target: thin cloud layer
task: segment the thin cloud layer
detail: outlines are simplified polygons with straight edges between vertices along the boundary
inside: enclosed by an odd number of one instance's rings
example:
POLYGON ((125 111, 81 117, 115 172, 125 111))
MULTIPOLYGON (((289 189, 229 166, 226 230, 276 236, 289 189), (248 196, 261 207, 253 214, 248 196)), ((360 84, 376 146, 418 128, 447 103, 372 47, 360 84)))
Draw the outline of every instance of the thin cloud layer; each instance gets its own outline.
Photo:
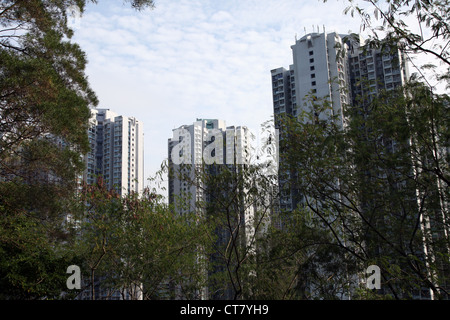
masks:
POLYGON ((217 118, 225 120, 228 125, 246 125, 256 134, 261 124, 271 118, 273 112, 270 77, 270 70, 280 66, 288 67, 292 62, 290 46, 295 42, 295 35, 302 36, 305 30, 310 32, 325 25, 328 31, 335 29, 343 33, 351 29, 358 31, 359 21, 350 19, 342 14, 344 4, 339 2, 324 4, 316 0, 304 1, 293 0, 277 1, 260 0, 234 1, 190 0, 156 1, 156 9, 136 12, 122 5, 121 1, 101 1, 96 5, 89 5, 77 27, 74 39, 86 51, 89 62, 87 71, 92 87, 97 93, 101 108, 108 108, 127 116, 134 116, 145 123, 145 177, 151 176, 167 156, 167 139, 171 137, 173 129, 184 124, 190 124, 198 118, 217 118))

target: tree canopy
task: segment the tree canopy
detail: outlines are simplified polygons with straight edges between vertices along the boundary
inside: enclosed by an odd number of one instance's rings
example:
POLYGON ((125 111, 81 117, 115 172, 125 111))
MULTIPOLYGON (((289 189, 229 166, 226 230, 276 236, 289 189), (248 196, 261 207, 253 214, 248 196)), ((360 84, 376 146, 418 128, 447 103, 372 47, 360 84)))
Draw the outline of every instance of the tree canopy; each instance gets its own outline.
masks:
MULTIPOLYGON (((98 100, 90 86, 85 71, 87 60, 86 55, 76 43, 70 42, 73 33, 68 24, 68 15, 70 7, 77 6, 83 13, 87 2, 80 0, 1 0, 0 5, 0 224, 2 232, 0 247, 1 252, 0 275, 2 286, 11 297, 34 298, 53 295, 54 281, 62 280, 65 275, 55 270, 68 255, 61 248, 65 236, 61 229, 67 210, 67 206, 76 190, 79 176, 84 168, 82 157, 89 149, 87 130, 91 107, 97 106, 98 100)), ((143 1, 127 1, 132 7, 140 10, 154 5, 151 0, 143 1)))

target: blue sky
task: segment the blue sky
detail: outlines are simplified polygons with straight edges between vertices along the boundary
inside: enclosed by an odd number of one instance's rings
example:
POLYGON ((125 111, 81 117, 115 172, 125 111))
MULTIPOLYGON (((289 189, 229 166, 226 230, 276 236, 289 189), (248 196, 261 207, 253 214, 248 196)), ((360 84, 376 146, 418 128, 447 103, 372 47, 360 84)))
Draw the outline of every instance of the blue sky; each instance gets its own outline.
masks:
POLYGON ((155 9, 136 12, 121 0, 101 0, 97 5, 89 4, 83 17, 74 24, 75 34, 73 41, 79 43, 88 56, 87 72, 90 82, 100 101, 98 108, 108 108, 125 116, 133 116, 144 122, 145 141, 145 178, 152 176, 167 156, 167 141, 172 135, 172 129, 184 124, 190 124, 198 118, 214 118, 226 120, 227 125, 248 126, 257 136, 261 124, 272 117, 272 103, 270 70, 282 66, 287 68, 292 62, 291 46, 298 37, 317 29, 345 33, 349 31, 359 32, 360 20, 343 15, 346 1, 330 0, 326 3, 316 0, 220 0, 155 0, 155 9))

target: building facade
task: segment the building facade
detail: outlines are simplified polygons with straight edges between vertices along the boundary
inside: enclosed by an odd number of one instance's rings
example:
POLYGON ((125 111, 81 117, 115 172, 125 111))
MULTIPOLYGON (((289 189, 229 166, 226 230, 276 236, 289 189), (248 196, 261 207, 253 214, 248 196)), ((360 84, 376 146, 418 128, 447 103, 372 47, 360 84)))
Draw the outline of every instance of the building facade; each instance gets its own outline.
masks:
MULTIPOLYGON (((365 119, 371 114, 375 98, 386 99, 395 98, 398 93, 395 89, 406 84, 409 79, 409 71, 406 57, 398 45, 380 49, 366 46, 364 40, 358 36, 324 32, 308 34, 300 39, 291 47, 293 55, 293 63, 287 70, 283 67, 271 70, 275 126, 280 128, 277 118, 286 115, 302 120, 301 111, 310 111, 311 98, 330 103, 330 114, 323 113, 322 117, 333 116, 345 128, 349 115, 362 115, 365 119)), ((359 178, 368 186, 384 183, 389 196, 383 198, 381 205, 372 199, 367 200, 363 195, 372 191, 368 188, 360 191, 361 197, 360 201, 361 211, 365 213, 378 212, 381 218, 379 228, 371 221, 376 230, 383 230, 385 236, 396 241, 397 245, 406 247, 410 245, 401 237, 395 237, 400 233, 398 229, 387 227, 399 222, 395 218, 402 215, 401 234, 407 230, 415 231, 417 227, 423 233, 412 253, 424 266, 424 272, 436 288, 448 288, 448 261, 442 262, 433 250, 448 253, 448 247, 442 249, 438 244, 448 238, 448 229, 444 212, 448 211, 446 200, 438 200, 433 204, 423 201, 426 191, 422 190, 422 186, 416 183, 420 173, 414 163, 414 155, 405 154, 405 158, 395 164, 395 170, 383 163, 365 165, 365 163, 354 164, 366 173, 359 178), (428 214, 433 217, 434 226, 424 217, 428 214), (428 265, 430 260, 434 263, 440 274, 428 265), (390 197, 394 194, 403 198, 390 197)), ((373 156, 377 156, 376 151, 390 155, 403 147, 407 150, 415 149, 415 133, 411 132, 409 138, 398 140, 375 126, 363 128, 368 132, 377 132, 378 136, 376 141, 373 136, 363 136, 374 145, 373 156)), ((289 211, 294 210, 301 201, 300 191, 288 182, 298 179, 293 172, 283 168, 283 154, 281 151, 279 171, 280 205, 282 210, 289 211)), ((373 241, 370 250, 366 243, 365 252, 372 257, 379 257, 380 252, 390 258, 389 262, 397 265, 404 270, 409 270, 410 266, 395 252, 390 252, 388 247, 373 241)), ((413 287, 408 290, 393 286, 394 290, 398 288, 401 296, 416 299, 434 299, 435 292, 428 287, 413 287)), ((367 229, 363 239, 376 239, 376 235, 367 229)), ((349 281, 357 284, 359 276, 348 274, 349 281)), ((387 294, 392 291, 382 288, 379 292, 387 294)), ((432 190, 440 190, 439 180, 432 190)), ((384 192, 375 188, 376 192, 381 196, 384 192)), ((284 138, 280 129, 280 140, 284 138)), ((403 120, 408 121, 406 113, 403 120)), ((427 161, 424 155, 423 164, 427 161)))
POLYGON ((226 126, 225 121, 214 119, 198 119, 191 125, 185 125, 173 130, 173 137, 168 139, 168 155, 170 171, 174 173, 174 175, 169 176, 169 203, 175 204, 183 200, 183 205, 180 204, 176 205, 176 209, 179 214, 190 211, 195 211, 196 206, 195 203, 204 200, 206 186, 201 185, 201 182, 195 183, 195 170, 201 168, 205 165, 212 165, 212 164, 232 166, 236 164, 244 164, 248 163, 250 155, 250 137, 248 128, 244 126, 242 127, 226 126), (179 177, 182 173, 185 178, 179 177), (189 195, 189 200, 185 197, 189 195))
POLYGON ((214 245, 218 252, 202 256, 201 260, 206 261, 209 267, 205 268, 205 278, 209 284, 197 293, 198 299, 231 299, 233 295, 230 284, 215 283, 212 276, 219 272, 224 272, 226 267, 222 261, 224 255, 218 254, 225 247, 230 239, 229 226, 222 225, 222 222, 238 223, 240 232, 241 245, 246 247, 254 245, 248 235, 253 232, 252 226, 254 211, 243 204, 238 208, 234 207, 229 214, 228 219, 222 219, 224 209, 216 199, 234 199, 228 192, 238 192, 230 180, 215 181, 213 177, 218 177, 224 171, 238 173, 242 167, 249 163, 250 151, 250 134, 246 126, 226 126, 225 121, 214 119, 197 119, 192 125, 185 125, 173 130, 173 137, 168 140, 169 176, 168 182, 169 196, 169 203, 173 205, 175 213, 181 215, 193 214, 199 218, 209 215, 214 215, 220 222, 216 227, 215 232, 217 237, 214 245), (216 290, 218 284, 220 289, 216 290), (216 183, 221 183, 220 187, 216 183))
MULTIPOLYGON (((280 129, 280 141, 285 138, 278 119, 285 115, 296 118, 300 121, 307 121, 302 116, 302 112, 313 111, 313 102, 318 101, 322 104, 327 103, 329 107, 326 111, 319 114, 319 119, 324 120, 332 118, 344 129, 349 120, 346 110, 362 112, 369 103, 382 92, 393 89, 404 84, 409 76, 406 60, 401 51, 396 48, 382 50, 365 47, 362 39, 353 35, 345 35, 334 32, 324 33, 310 33, 299 39, 291 46, 293 57, 293 63, 288 70, 283 67, 271 70, 275 127, 280 129)), ((295 170, 284 167, 283 158, 283 150, 279 156, 280 160, 279 169, 280 209, 286 212, 294 210, 302 201, 301 192, 295 185, 295 181, 302 179, 296 176, 295 170)), ((349 283, 357 285, 360 280, 358 274, 348 274, 349 283)), ((344 294, 341 298, 346 299, 351 295, 344 294)), ((337 230, 337 237, 341 231, 337 230)))
MULTIPOLYGON (((343 37, 335 32, 329 34, 325 33, 312 33, 296 40, 295 44, 291 46, 293 57, 293 63, 288 70, 283 67, 271 70, 273 101, 275 124, 275 129, 280 129, 279 119, 283 116, 288 116, 300 118, 303 110, 308 112, 311 107, 311 101, 317 98, 322 99, 332 107, 326 112, 319 115, 322 117, 331 116, 330 112, 339 119, 340 125, 344 125, 343 106, 350 102, 350 92, 345 89, 349 87, 349 75, 348 62, 343 37)), ((295 187, 290 186, 289 181, 293 181, 296 173, 283 168, 283 155, 281 151, 280 156, 279 174, 280 210, 289 211, 295 209, 301 198, 295 187)), ((280 130, 280 141, 284 138, 283 130, 280 130)))
MULTIPOLYGON (((293 57, 293 61, 288 70, 282 67, 271 70, 271 77, 275 128, 280 129, 279 120, 281 116, 288 116, 301 118, 302 111, 311 111, 311 101, 318 99, 329 104, 330 108, 325 112, 320 113, 320 117, 334 116, 339 125, 345 127, 347 120, 343 113, 346 107, 364 104, 383 90, 391 90, 405 83, 409 76, 408 68, 405 57, 399 49, 387 51, 365 48, 363 39, 351 35, 339 34, 335 32, 328 32, 308 34, 299 39, 291 46, 293 57)), ((287 211, 295 209, 301 200, 298 190, 290 186, 289 181, 295 180, 295 173, 283 168, 283 155, 281 151, 279 171, 280 209, 287 211)), ((284 138, 283 130, 280 130, 280 141, 284 138)))
MULTIPOLYGON (((144 185, 143 140, 144 136, 142 122, 133 117, 125 117, 118 114, 107 109, 91 109, 91 116, 89 120, 88 135, 90 146, 90 152, 84 156, 85 166, 85 170, 81 178, 86 183, 90 185, 95 183, 100 176, 103 180, 107 189, 116 191, 123 196, 131 192, 142 193, 144 185)), ((100 300, 142 299, 142 293, 140 289, 136 287, 134 291, 120 290, 114 288, 106 289, 101 286, 103 277, 96 277, 95 282, 95 297, 92 296, 91 290, 83 290, 79 298, 82 300, 89 300, 93 299, 100 300)))
POLYGON ((91 114, 90 125, 88 131, 91 150, 85 157, 86 166, 86 170, 83 178, 88 184, 92 184, 98 176, 102 176, 109 189, 115 189, 121 194, 126 194, 130 192, 142 192, 144 185, 144 180, 143 123, 135 118, 131 117, 122 116, 107 109, 92 109, 91 114))

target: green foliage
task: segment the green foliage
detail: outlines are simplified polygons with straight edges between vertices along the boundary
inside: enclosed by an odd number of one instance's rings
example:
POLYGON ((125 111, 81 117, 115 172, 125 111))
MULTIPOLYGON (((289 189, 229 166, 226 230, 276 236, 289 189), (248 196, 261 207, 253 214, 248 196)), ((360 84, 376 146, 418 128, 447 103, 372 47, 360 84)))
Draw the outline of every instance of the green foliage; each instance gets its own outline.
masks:
MULTIPOLYGON (((298 190, 298 207, 293 212, 279 212, 275 201, 283 190, 275 190, 277 177, 267 170, 267 163, 244 166, 203 166, 193 176, 187 175, 182 178, 205 193, 205 199, 192 208, 188 194, 179 198, 185 210, 180 215, 178 206, 167 205, 161 197, 146 189, 141 195, 133 193, 122 196, 106 188, 101 179, 95 185, 85 186, 74 196, 77 176, 83 168, 80 156, 88 151, 87 128, 90 108, 98 103, 84 73, 87 58, 78 45, 69 42, 73 32, 67 25, 67 9, 76 4, 83 13, 86 0, 43 1, 2 0, 0 4, 0 218, 0 299, 59 299, 66 288, 66 268, 73 264, 81 266, 84 288, 64 296, 69 299, 85 291, 94 299, 99 289, 131 294, 132 298, 157 299, 177 298, 198 299, 207 287, 211 298, 256 299, 372 299, 411 298, 418 290, 429 289, 439 298, 448 298, 449 264, 448 212, 449 194, 449 96, 435 94, 432 87, 414 81, 395 92, 386 92, 372 100, 361 98, 361 104, 343 111, 348 120, 344 125, 327 101, 310 96, 298 118, 276 118, 283 130, 280 144, 282 169, 291 173, 287 186, 298 190), (358 285, 365 268, 372 263, 381 267, 382 291, 372 291, 358 285)), ((427 52, 448 66, 448 1, 395 1, 368 1, 376 10, 372 13, 351 2, 347 13, 361 15, 364 26, 374 31, 368 43, 376 47, 388 47, 399 42, 407 52, 427 52), (401 18, 415 16, 421 27, 419 33, 409 28, 401 18), (374 18, 382 24, 373 27, 374 18)), ((137 10, 154 7, 151 0, 127 0, 137 10)), ((448 78, 448 72, 437 75, 440 82, 448 78)))
MULTIPOLYGON (((0 5, 0 201, 1 256, 0 260, 2 297, 24 299, 47 298, 57 298, 65 287, 65 269, 73 262, 71 256, 76 256, 65 244, 68 236, 61 227, 76 188, 77 178, 84 168, 81 156, 89 151, 87 131, 90 108, 97 104, 97 97, 90 87, 85 72, 87 60, 85 54, 78 45, 69 41, 73 34, 67 23, 69 7, 78 6, 83 13, 86 0, 65 0, 61 1, 45 0, 1 0, 0 5)), ((151 6, 153 1, 130 1, 131 5, 139 10, 151 6)))
POLYGON ((104 292, 130 292, 133 300, 139 297, 139 291, 144 299, 166 299, 175 297, 173 287, 181 287, 184 298, 196 298, 196 292, 202 280, 202 276, 197 252, 202 242, 203 233, 189 216, 181 217, 173 214, 171 209, 162 201, 161 197, 145 189, 142 195, 131 193, 121 197, 114 190, 107 190, 101 179, 95 185, 85 186, 77 204, 84 203, 82 207, 75 207, 73 213, 73 230, 77 232, 73 245, 82 264, 81 268, 86 279, 85 289, 90 291, 90 297, 96 297, 95 291, 99 288, 104 292))
MULTIPOLYGON (((66 268, 73 263, 73 256, 70 247, 66 246, 65 240, 67 236, 59 227, 63 221, 62 217, 43 220, 33 212, 17 210, 18 206, 15 202, 7 201, 0 207, 0 284, 1 289, 0 299, 59 299, 66 285, 66 268)), ((18 187, 11 184, 12 190, 18 187)), ((22 200, 10 197, 15 201, 22 200)))
POLYGON ((350 4, 343 13, 353 16, 356 14, 361 17, 363 29, 370 29, 371 33, 371 40, 373 44, 380 44, 387 41, 393 41, 393 43, 402 43, 409 49, 415 52, 422 51, 434 55, 442 61, 449 65, 448 54, 443 46, 450 38, 448 33, 449 27, 449 17, 450 13, 448 0, 438 1, 425 1, 387 0, 383 1, 377 0, 368 0, 369 7, 364 7, 358 4, 354 1, 349 1, 350 4), (418 25, 418 29, 414 30, 411 23, 406 20, 412 17, 418 25), (431 47, 426 46, 428 42, 434 42, 431 47))
MULTIPOLYGON (((254 297, 257 284, 261 278, 259 274, 257 260, 261 251, 264 251, 267 234, 265 230, 269 227, 270 217, 276 205, 276 177, 270 169, 270 160, 258 163, 238 164, 202 164, 173 166, 169 168, 169 174, 188 185, 187 191, 180 194, 173 199, 175 212, 181 216, 187 213, 192 214, 196 217, 198 225, 206 236, 197 255, 201 258, 205 274, 207 294, 208 299, 238 299, 254 297)), ((273 146, 268 140, 267 144, 273 146)))
POLYGON ((450 59, 448 48, 450 39, 449 27, 450 23, 450 5, 448 0, 431 1, 425 0, 410 1, 406 0, 371 0, 359 2, 355 0, 349 0, 349 5, 343 13, 360 17, 362 30, 368 33, 367 46, 377 48, 388 49, 399 44, 409 58, 417 54, 424 54, 428 57, 433 58, 434 63, 426 63, 421 66, 415 64, 419 62, 410 61, 420 76, 421 81, 425 82, 431 88, 435 88, 432 84, 433 77, 437 84, 446 83, 449 89, 450 59), (424 72, 431 69, 432 71, 428 76, 424 72))
POLYGON ((357 278, 367 263, 377 264, 382 270, 384 293, 396 298, 410 298, 425 287, 431 289, 437 298, 448 296, 448 260, 441 259, 448 256, 449 241, 448 236, 448 153, 449 97, 435 95, 423 84, 413 82, 395 92, 391 91, 380 94, 369 103, 347 107, 344 113, 348 120, 345 127, 339 125, 339 117, 320 116, 328 108, 326 103, 321 103, 322 109, 318 109, 312 100, 311 111, 305 110, 299 119, 283 119, 286 139, 282 140, 282 147, 285 151, 286 168, 295 173, 289 182, 299 190, 300 212, 308 217, 303 228, 298 228, 304 242, 312 241, 319 245, 312 250, 316 259, 311 269, 306 249, 303 261, 298 268, 308 275, 309 285, 317 290, 318 297, 330 298, 335 296, 336 289, 345 288, 346 274, 357 278), (329 280, 331 275, 335 281, 328 288, 329 280), (305 232, 305 227, 313 229, 313 233, 305 232), (424 252, 424 241, 428 250, 424 252))

